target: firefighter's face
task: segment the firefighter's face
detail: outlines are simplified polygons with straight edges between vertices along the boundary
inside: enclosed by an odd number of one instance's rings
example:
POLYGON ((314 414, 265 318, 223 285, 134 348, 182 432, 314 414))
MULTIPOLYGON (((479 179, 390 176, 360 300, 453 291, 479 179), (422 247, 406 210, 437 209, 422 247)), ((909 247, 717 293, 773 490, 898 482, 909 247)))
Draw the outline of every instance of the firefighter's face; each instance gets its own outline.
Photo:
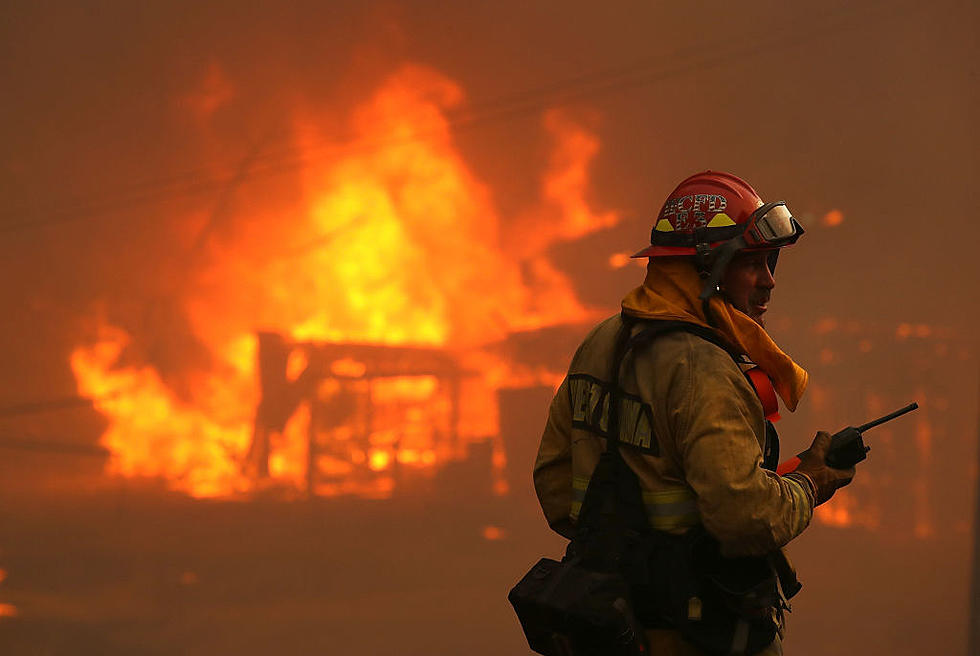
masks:
POLYGON ((768 260, 773 251, 760 251, 742 252, 736 255, 730 263, 722 280, 722 291, 734 307, 742 311, 759 324, 765 326, 763 314, 767 311, 771 293, 775 284, 768 260))

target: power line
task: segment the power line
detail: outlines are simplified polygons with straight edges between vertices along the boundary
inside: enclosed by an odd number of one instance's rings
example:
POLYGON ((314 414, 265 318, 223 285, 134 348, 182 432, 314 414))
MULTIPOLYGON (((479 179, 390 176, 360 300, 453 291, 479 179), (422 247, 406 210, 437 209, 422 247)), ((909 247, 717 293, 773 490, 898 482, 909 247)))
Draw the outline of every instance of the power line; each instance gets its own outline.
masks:
MULTIPOLYGON (((884 5, 871 9, 864 7, 825 15, 815 28, 811 21, 805 34, 791 28, 765 39, 747 39, 731 47, 709 49, 698 44, 680 52, 682 58, 693 54, 690 60, 663 67, 659 58, 647 58, 623 65, 577 76, 491 101, 450 116, 449 127, 461 129, 526 114, 544 107, 602 95, 720 66, 753 56, 775 48, 790 49, 854 24, 846 20, 861 17, 863 22, 870 16, 887 11, 890 18, 917 6, 914 2, 901 5, 884 5)), ((253 146, 235 172, 226 178, 182 181, 184 176, 164 180, 155 188, 151 183, 130 188, 131 194, 93 204, 69 214, 72 208, 66 208, 44 220, 0 225, 0 234, 83 219, 168 197, 185 197, 218 191, 223 193, 210 223, 220 220, 226 211, 226 195, 232 193, 248 176, 269 175, 296 169, 317 159, 297 154, 290 148, 278 155, 260 153, 261 146, 272 139, 273 135, 253 146)), ((90 406, 95 401, 119 395, 115 393, 98 399, 75 397, 23 403, 0 408, 0 418, 90 406)), ((335 140, 318 144, 313 150, 321 153, 325 150, 347 152, 412 141, 432 132, 420 132, 398 140, 374 137, 357 139, 350 143, 335 140)), ((336 237, 336 231, 290 249, 288 256, 295 256, 316 248, 336 237)))
POLYGON ((108 400, 121 396, 130 390, 118 390, 107 394, 96 397, 88 397, 74 396, 19 403, 0 407, 0 418, 4 418, 41 413, 66 409, 93 407, 96 402, 108 400))
POLYGON ((92 400, 87 398, 73 396, 64 398, 40 401, 28 402, 0 407, 0 417, 9 417, 47 412, 57 410, 92 406, 92 400))
MULTIPOLYGON (((784 52, 836 31, 863 24, 880 14, 894 17, 920 5, 908 1, 905 5, 884 4, 870 8, 863 6, 808 20, 806 32, 789 26, 769 37, 746 39, 728 48, 699 45, 680 51, 681 59, 694 53, 690 61, 672 61, 665 66, 660 58, 647 58, 624 65, 574 77, 501 98, 458 112, 447 112, 449 128, 462 129, 512 118, 539 110, 545 106, 566 104, 588 98, 592 98, 661 81, 684 74, 707 70, 773 50, 784 52), (861 21, 846 20, 860 17, 861 21), (821 21, 814 27, 814 20, 821 21)), ((138 185, 115 197, 76 206, 49 210, 46 218, 35 220, 9 220, 0 226, 0 234, 38 228, 100 216, 165 199, 189 198, 227 189, 241 183, 240 171, 230 175, 199 179, 183 175, 152 183, 138 185)), ((295 170, 318 160, 326 153, 347 153, 410 142, 433 132, 421 131, 398 139, 388 137, 336 138, 314 146, 305 154, 297 153, 294 147, 288 145, 281 153, 263 155, 251 154, 250 177, 266 177, 295 170)))
POLYGON ((110 455, 110 451, 103 447, 95 445, 80 444, 58 441, 11 437, 0 437, 0 448, 49 453, 55 453, 67 455, 76 455, 106 457, 110 455))

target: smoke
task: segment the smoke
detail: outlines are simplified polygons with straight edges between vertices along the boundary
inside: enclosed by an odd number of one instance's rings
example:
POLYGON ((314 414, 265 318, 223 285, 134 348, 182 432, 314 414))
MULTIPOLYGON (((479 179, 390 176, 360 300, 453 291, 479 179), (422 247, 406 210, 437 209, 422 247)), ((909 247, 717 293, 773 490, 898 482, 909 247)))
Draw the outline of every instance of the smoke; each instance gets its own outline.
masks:
MULTIPOLYGON (((402 334, 403 341, 470 342, 565 320, 596 308, 610 313, 643 273, 610 257, 643 247, 655 212, 677 180, 707 167, 747 177, 766 198, 784 198, 808 232, 780 261, 770 324, 778 342, 814 372, 813 398, 780 425, 786 452, 799 451, 816 428, 833 430, 863 420, 895 396, 928 401, 930 427, 875 434, 867 480, 851 489, 867 529, 817 526, 798 546, 808 597, 797 604, 790 640, 826 646, 828 624, 867 654, 959 648, 971 500, 975 482, 977 281, 980 262, 967 251, 980 235, 971 210, 977 203, 976 86, 966 62, 977 61, 974 5, 702 3, 543 6, 525 3, 412 3, 165 3, 5 3, 0 16, 0 141, 1 301, 9 312, 0 326, 5 406, 72 398, 79 392, 71 363, 75 349, 108 372, 133 374, 167 401, 156 412, 181 416, 202 434, 201 420, 247 426, 248 418, 227 410, 252 400, 248 386, 200 387, 216 373, 231 381, 255 353, 235 336, 261 327, 322 339, 318 310, 361 339, 376 338, 397 314, 425 335, 402 334), (380 248, 357 246, 364 262, 423 273, 428 284, 403 290, 375 316, 342 302, 290 308, 278 302, 286 290, 314 298, 318 286, 382 285, 390 269, 355 268, 343 277, 326 262, 354 248, 347 232, 310 214, 311 198, 331 209, 344 204, 338 180, 347 169, 371 172, 377 204, 353 215, 380 248), (399 112, 385 112, 379 92, 394 80, 412 62, 425 129, 436 145, 399 151, 396 157, 421 159, 434 151, 452 167, 429 169, 430 178, 447 179, 446 202, 412 200, 419 180, 377 156, 379 116, 397 131, 399 112), (392 197, 413 208, 403 234, 387 235, 379 216, 392 197), (916 601, 906 605, 876 595, 898 571, 907 576, 916 601), (466 276, 444 276, 424 255, 434 251, 466 276), (469 296, 475 309, 451 313, 446 302, 469 296), (208 413, 180 415, 206 396, 208 413), (458 217, 472 218, 456 236, 449 229, 458 217), (323 274, 295 277, 311 263, 323 274)), ((329 616, 334 636, 365 635, 391 607, 413 644, 452 650, 514 623, 500 608, 502 580, 556 542, 549 541, 531 500, 474 520, 474 542, 453 532, 476 505, 462 499, 423 526, 374 505, 339 511, 327 530, 292 506, 258 512, 261 536, 295 531, 222 569, 224 554, 256 537, 255 525, 182 505, 153 529, 142 500, 60 516, 26 505, 0 537, 1 594, 44 628, 74 626, 62 598, 23 604, 36 591, 70 580, 94 599, 117 570, 105 561, 103 535, 138 535, 138 544, 160 544, 152 571, 133 566, 141 586, 159 593, 141 617, 177 617, 183 596, 222 580, 231 592, 276 590, 277 621, 317 614, 305 630, 329 616), (482 572, 466 599, 497 624, 483 625, 424 576, 445 570, 482 572), (65 531, 78 538, 73 559, 107 575, 83 583, 61 568, 65 531), (347 592, 343 606, 326 592, 316 613, 299 607, 310 583, 347 592), (393 554, 340 574, 341 564, 393 542, 393 554), (455 633, 423 623, 452 604, 455 633), (434 534, 450 567, 428 566, 434 534), (266 555, 285 542, 295 546, 279 567, 266 555), (308 553, 336 544, 330 569, 308 553), (415 625, 396 612, 416 602, 415 625), (499 540, 481 537, 486 526, 500 527, 499 540)), ((7 451, 3 473, 9 508, 18 509, 44 479, 74 501, 103 480, 103 459, 7 451)), ((57 411, 0 417, 10 437, 92 447, 111 425, 109 409, 59 405, 57 411)), ((240 430, 173 456, 184 470, 216 444, 238 450, 249 437, 240 430)), ((518 635, 487 650, 521 649, 518 635)), ((132 653, 134 646, 108 644, 102 653, 132 653)))

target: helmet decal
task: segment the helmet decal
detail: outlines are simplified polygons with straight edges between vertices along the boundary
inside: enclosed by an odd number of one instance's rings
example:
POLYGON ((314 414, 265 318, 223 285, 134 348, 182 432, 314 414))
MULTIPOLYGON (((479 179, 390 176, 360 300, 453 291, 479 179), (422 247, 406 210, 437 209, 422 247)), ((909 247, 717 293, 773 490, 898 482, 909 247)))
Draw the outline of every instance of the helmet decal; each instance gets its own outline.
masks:
POLYGON ((722 212, 715 215, 713 219, 707 224, 707 227, 724 227, 734 225, 736 225, 735 221, 725 213, 722 212))
POLYGON ((728 205, 728 201, 725 196, 718 194, 709 194, 697 193, 668 199, 663 208, 660 215, 660 220, 666 220, 673 226, 674 230, 689 230, 707 226, 710 219, 706 218, 708 214, 714 215, 725 211, 728 205))

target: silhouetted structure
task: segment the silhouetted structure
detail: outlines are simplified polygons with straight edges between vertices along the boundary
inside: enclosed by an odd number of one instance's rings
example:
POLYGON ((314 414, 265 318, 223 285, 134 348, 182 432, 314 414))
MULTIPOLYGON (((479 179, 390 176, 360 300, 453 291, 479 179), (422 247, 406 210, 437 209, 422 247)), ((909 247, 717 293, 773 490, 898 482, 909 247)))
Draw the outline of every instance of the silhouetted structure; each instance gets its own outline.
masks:
MULTIPOLYGON (((374 382, 383 379, 428 377, 435 380, 436 389, 411 405, 416 406, 406 415, 423 414, 442 445, 450 449, 459 447, 460 389, 463 379, 474 374, 463 369, 452 352, 444 349, 367 344, 294 342, 274 333, 260 333, 258 355, 260 394, 248 458, 248 469, 257 479, 270 476, 270 447, 274 435, 281 433, 303 403, 309 407, 306 450, 306 490, 315 495, 320 484, 350 484, 360 477, 375 478, 379 470, 397 470, 399 459, 383 460, 378 455, 372 460, 372 435, 384 427, 397 433, 409 422, 390 415, 385 426, 379 426, 379 414, 384 407, 399 403, 397 399, 376 399, 374 382)), ((401 435, 390 436, 390 443, 396 452, 401 435)))

